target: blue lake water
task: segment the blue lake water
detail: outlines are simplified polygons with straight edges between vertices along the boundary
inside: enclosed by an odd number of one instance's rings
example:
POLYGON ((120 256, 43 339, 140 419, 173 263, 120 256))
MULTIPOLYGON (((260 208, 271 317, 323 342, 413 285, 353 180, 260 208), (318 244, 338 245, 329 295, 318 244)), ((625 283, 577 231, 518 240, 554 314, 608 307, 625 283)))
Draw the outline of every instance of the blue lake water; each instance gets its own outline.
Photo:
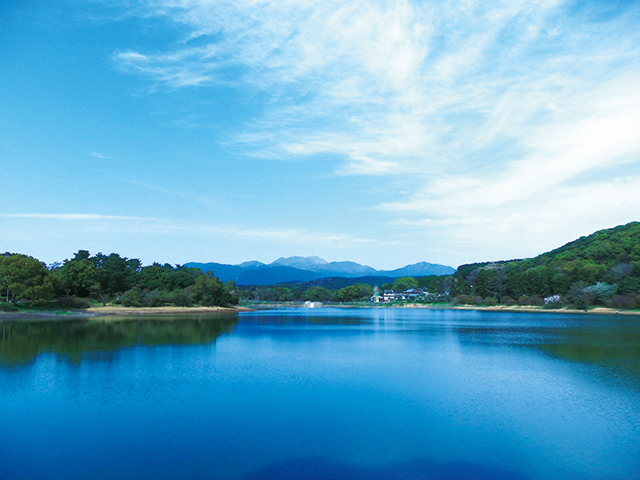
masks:
POLYGON ((0 479, 272 479, 640 479, 640 321, 638 317, 399 309, 285 309, 224 315, 59 321, 0 322, 0 479))

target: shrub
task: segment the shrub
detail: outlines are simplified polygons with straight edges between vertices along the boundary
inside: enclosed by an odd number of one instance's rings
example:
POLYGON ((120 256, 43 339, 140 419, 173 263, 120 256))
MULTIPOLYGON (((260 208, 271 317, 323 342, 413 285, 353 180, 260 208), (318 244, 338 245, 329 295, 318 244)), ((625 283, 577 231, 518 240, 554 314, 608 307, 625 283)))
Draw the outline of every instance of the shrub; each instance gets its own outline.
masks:
POLYGON ((165 301, 165 296, 163 291, 159 290, 149 291, 144 293, 141 299, 141 303, 145 306, 150 307, 158 307, 163 305, 165 301))
POLYGON ((128 307, 136 307, 142 305, 141 294, 140 289, 134 288, 127 291, 120 297, 120 301, 123 306, 128 307))
POLYGON ((507 296, 503 296, 502 299, 502 304, 510 306, 518 304, 517 303, 517 301, 512 298, 513 297, 507 296))
POLYGON ((584 294, 590 297, 594 303, 599 304, 604 304, 608 300, 612 298, 617 287, 616 285, 610 285, 606 283, 602 282, 598 282, 594 285, 588 286, 583 289, 584 294))
POLYGON ((615 295, 607 302, 607 306, 612 308, 625 309, 640 309, 640 295, 631 293, 624 295, 615 295))
POLYGON ((521 295, 523 296, 518 297, 517 301, 518 305, 523 306, 525 306, 532 305, 532 301, 531 297, 525 295, 521 295))
POLYGON ((0 302, 0 311, 9 312, 14 312, 18 310, 17 306, 13 305, 12 303, 6 302, 0 302))
POLYGON ((170 297, 173 302, 175 306, 183 306, 187 307, 192 306, 193 302, 192 301, 192 297, 193 295, 191 287, 187 287, 186 289, 178 288, 175 289, 171 292, 170 297))
POLYGON ((90 300, 85 298, 74 296, 70 296, 58 297, 57 301, 60 307, 66 308, 81 309, 85 309, 90 307, 90 300))
POLYGON ((490 306, 494 306, 498 304, 498 299, 494 297, 486 297, 483 301, 484 305, 490 306))
POLYGON ((531 297, 531 305, 538 306, 544 306, 544 302, 543 298, 537 295, 531 297))
POLYGON ((475 303, 475 298, 469 295, 458 295, 453 299, 454 304, 459 304, 470 305, 475 303))
POLYGON ((579 297, 574 300, 573 305, 574 309, 586 310, 588 309, 589 303, 585 297, 579 297))

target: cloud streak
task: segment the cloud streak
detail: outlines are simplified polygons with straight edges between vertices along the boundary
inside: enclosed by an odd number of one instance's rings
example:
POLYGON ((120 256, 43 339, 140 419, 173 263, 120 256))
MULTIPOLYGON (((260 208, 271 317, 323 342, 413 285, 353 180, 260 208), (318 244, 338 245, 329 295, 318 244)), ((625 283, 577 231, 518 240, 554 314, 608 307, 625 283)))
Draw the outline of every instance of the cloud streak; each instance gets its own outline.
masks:
POLYGON ((631 13, 603 28, 583 13, 572 13, 563 1, 517 2, 428 2, 392 1, 318 2, 299 0, 276 2, 189 0, 158 0, 139 3, 147 15, 162 16, 189 29, 188 36, 164 53, 127 51, 115 53, 114 60, 125 70, 140 73, 173 88, 219 84, 268 91, 271 98, 267 114, 253 119, 247 126, 248 135, 238 135, 237 141, 258 142, 261 150, 266 146, 281 155, 300 156, 323 152, 339 153, 346 157, 345 173, 388 173, 392 164, 397 172, 442 170, 441 164, 461 164, 476 152, 512 140, 518 143, 524 130, 560 109, 574 91, 587 94, 603 81, 597 73, 638 55, 637 33, 630 40, 628 30, 614 31, 626 22, 631 13), (200 39, 198 46, 189 46, 193 39, 200 39))
POLYGON ((640 56, 639 7, 633 4, 625 6, 560 0, 475 2, 471 1, 431 2, 377 0, 333 1, 287 0, 280 2, 193 0, 151 0, 138 2, 137 14, 163 18, 187 28, 187 36, 161 53, 124 51, 113 55, 121 69, 146 76, 156 84, 176 88, 222 85, 269 93, 265 108, 248 120, 243 132, 232 132, 233 141, 254 155, 293 158, 329 153, 344 159, 334 173, 341 175, 404 175, 422 179, 423 186, 406 200, 382 203, 379 210, 403 216, 392 225, 437 225, 456 236, 455 225, 478 225, 476 242, 488 244, 496 239, 492 232, 513 231, 514 245, 528 228, 545 230, 550 223, 566 224, 573 233, 601 222, 605 214, 591 200, 596 190, 622 221, 631 221, 640 209, 640 197, 631 193, 638 187, 640 104, 640 56), (592 211, 580 207, 590 203, 592 211))
POLYGON ((122 233, 147 234, 166 236, 178 234, 198 235, 207 237, 216 236, 228 236, 234 238, 256 239, 281 243, 300 244, 314 244, 318 245, 339 243, 352 247, 365 244, 388 245, 393 243, 382 241, 355 237, 337 233, 296 229, 247 228, 234 225, 189 222, 164 218, 72 213, 58 213, 54 214, 40 213, 18 213, 14 214, 0 214, 0 219, 35 221, 52 221, 58 224, 62 222, 72 222, 85 225, 85 228, 94 228, 122 233))

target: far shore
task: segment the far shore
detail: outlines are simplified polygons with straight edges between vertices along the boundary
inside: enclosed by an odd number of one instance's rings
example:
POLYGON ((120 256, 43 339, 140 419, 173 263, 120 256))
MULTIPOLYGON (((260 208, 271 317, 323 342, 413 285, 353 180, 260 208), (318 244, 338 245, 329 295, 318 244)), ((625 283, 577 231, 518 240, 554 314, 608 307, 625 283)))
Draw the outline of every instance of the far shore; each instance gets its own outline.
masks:
POLYGON ((574 314, 611 315, 640 316, 640 310, 624 310, 605 307, 594 307, 587 310, 572 309, 566 307, 550 309, 538 306, 499 305, 489 306, 407 303, 403 304, 368 304, 364 303, 342 304, 314 302, 311 307, 303 303, 287 302, 266 302, 232 307, 180 307, 174 306, 152 307, 94 306, 86 309, 68 310, 41 310, 10 312, 0 312, 0 321, 31 320, 82 319, 111 316, 173 315, 236 312, 244 312, 259 309, 284 308, 390 308, 417 309, 446 310, 462 310, 504 312, 550 313, 574 314))
POLYGON ((173 306, 151 307, 133 307, 111 306, 103 307, 90 307, 84 311, 97 316, 114 315, 125 315, 172 314, 208 313, 247 311, 251 309, 242 306, 232 307, 204 307, 200 306, 196 307, 181 307, 173 306))
MULTIPOLYGON (((587 310, 581 309, 574 309, 566 307, 556 308, 547 308, 540 306, 498 305, 487 306, 479 305, 430 304, 411 303, 391 304, 380 303, 376 304, 363 303, 341 304, 335 303, 311 302, 312 306, 307 308, 390 308, 417 309, 450 310, 494 311, 499 312, 555 313, 572 314, 619 315, 640 315, 640 310, 625 310, 606 307, 592 307, 587 310)), ((287 302, 266 302, 253 304, 251 309, 270 308, 298 308, 305 307, 305 303, 287 302)))
MULTIPOLYGON (((552 313, 585 314, 610 315, 615 315, 619 314, 626 315, 640 315, 640 311, 636 310, 624 310, 605 307, 594 307, 587 310, 582 309, 574 309, 566 307, 558 308, 547 308, 535 306, 509 306, 503 305, 483 306, 455 305, 448 307, 443 307, 448 309, 461 310, 496 311, 517 312, 529 312, 552 313)), ((421 305, 412 304, 411 308, 421 308, 421 305)), ((431 307, 426 305, 423 307, 431 307)))
POLYGON ((90 307, 85 309, 67 310, 41 310, 10 312, 0 312, 0 321, 32 320, 79 319, 112 316, 150 315, 197 314, 235 312, 250 311, 251 309, 243 306, 231 307, 179 307, 173 306, 151 307, 135 307, 109 306, 90 307))

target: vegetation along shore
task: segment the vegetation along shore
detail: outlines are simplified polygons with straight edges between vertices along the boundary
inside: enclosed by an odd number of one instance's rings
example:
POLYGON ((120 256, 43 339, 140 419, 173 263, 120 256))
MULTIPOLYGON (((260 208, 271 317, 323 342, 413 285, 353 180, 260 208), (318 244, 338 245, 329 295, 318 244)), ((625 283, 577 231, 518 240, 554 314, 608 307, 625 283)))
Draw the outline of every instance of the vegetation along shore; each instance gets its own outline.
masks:
POLYGON ((70 259, 47 265, 28 255, 8 252, 0 255, 0 311, 5 319, 23 312, 35 315, 94 315, 127 313, 196 312, 219 308, 257 307, 269 304, 299 305, 305 302, 355 306, 374 301, 397 306, 429 306, 439 308, 491 308, 495 309, 617 312, 640 311, 640 222, 633 222, 612 229, 602 230, 531 259, 477 263, 459 266, 454 274, 397 278, 383 285, 375 285, 368 276, 368 284, 357 278, 326 278, 305 282, 291 282, 273 285, 236 285, 232 280, 223 284, 214 273, 184 266, 156 263, 144 267, 139 259, 122 257, 116 253, 91 255, 87 250, 80 250, 70 259))

